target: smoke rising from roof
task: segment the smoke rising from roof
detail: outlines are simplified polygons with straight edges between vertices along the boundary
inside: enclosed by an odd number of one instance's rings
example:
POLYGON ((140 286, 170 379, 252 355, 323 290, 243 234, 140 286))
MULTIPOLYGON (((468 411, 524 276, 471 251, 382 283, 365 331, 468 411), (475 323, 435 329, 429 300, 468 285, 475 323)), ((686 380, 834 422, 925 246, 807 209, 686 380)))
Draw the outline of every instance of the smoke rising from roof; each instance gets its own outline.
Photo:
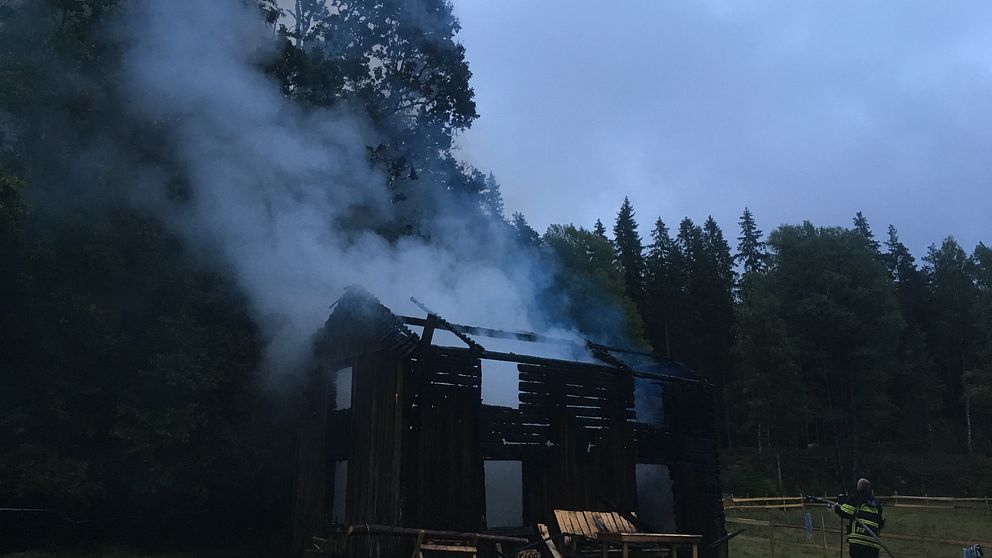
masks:
POLYGON ((162 216, 189 243, 230 271, 248 296, 255 316, 268 340, 268 367, 281 370, 297 368, 307 356, 311 337, 327 316, 327 306, 350 284, 361 284, 395 311, 418 313, 407 300, 412 293, 452 319, 504 327, 538 329, 544 326, 536 299, 538 274, 526 253, 514 254, 513 267, 507 270, 506 259, 485 255, 504 253, 515 245, 507 238, 498 246, 484 246, 463 231, 466 225, 456 208, 438 212, 431 225, 439 242, 408 236, 392 242, 373 232, 346 231, 342 222, 356 211, 385 222, 398 208, 388 200, 384 176, 370 165, 365 146, 379 144, 374 127, 356 110, 306 112, 287 99, 259 67, 271 53, 271 32, 252 9, 237 0, 159 2, 155 0, 137 0, 126 24, 130 32, 123 64, 131 113, 167 127, 178 148, 177 157, 184 171, 189 203, 176 205, 157 193, 166 190, 165 180, 150 172, 151 188, 140 193, 138 203, 162 216))

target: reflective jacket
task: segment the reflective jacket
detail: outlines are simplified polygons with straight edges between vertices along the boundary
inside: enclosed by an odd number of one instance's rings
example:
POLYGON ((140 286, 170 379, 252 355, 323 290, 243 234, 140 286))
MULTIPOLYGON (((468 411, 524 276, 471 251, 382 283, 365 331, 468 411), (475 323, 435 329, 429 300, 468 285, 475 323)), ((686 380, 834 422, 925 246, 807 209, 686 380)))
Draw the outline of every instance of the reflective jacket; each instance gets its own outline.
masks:
POLYGON ((839 516, 850 521, 847 538, 850 545, 862 545, 877 549, 881 547, 875 539, 866 529, 867 526, 876 536, 880 536, 881 531, 885 523, 882 506, 870 492, 857 492, 853 494, 838 497, 838 504, 834 509, 839 516))

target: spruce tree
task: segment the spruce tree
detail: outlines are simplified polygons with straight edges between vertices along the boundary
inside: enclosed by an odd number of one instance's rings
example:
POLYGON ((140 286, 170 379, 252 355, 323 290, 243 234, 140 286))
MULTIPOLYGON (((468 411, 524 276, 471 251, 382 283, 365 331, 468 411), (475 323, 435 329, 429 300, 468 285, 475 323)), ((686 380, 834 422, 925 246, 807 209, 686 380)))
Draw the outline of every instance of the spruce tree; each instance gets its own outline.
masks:
POLYGON ((864 217, 863 213, 859 211, 853 219, 854 229, 857 232, 866 240, 868 246, 872 248, 874 252, 879 253, 880 246, 878 241, 876 240, 868 222, 867 218, 864 217))
POLYGON ((733 377, 734 360, 732 356, 733 330, 735 324, 734 301, 735 274, 730 248, 715 220, 710 215, 702 227, 702 253, 705 264, 697 268, 703 273, 697 283, 699 287, 694 303, 698 306, 702 329, 694 333, 703 342, 699 365, 702 372, 711 378, 718 388, 718 417, 723 426, 722 435, 723 441, 729 445, 732 434, 731 422, 725 392, 733 377))
POLYGON ((515 239, 521 244, 529 246, 539 246, 541 243, 541 237, 528 223, 524 215, 518 211, 512 214, 512 225, 515 230, 515 239))
POLYGON ((712 266, 716 275, 720 282, 721 288, 725 290, 727 294, 731 295, 734 284, 735 273, 733 269, 734 259, 730 252, 730 247, 724 237, 721 229, 711 215, 704 223, 702 236, 704 253, 712 266))
POLYGON ((701 355, 704 350, 703 344, 698 334, 705 326, 697 301, 700 300, 703 273, 701 268, 706 265, 703 249, 702 229, 694 224, 688 217, 681 221, 674 243, 678 253, 678 257, 680 282, 678 296, 675 303, 678 320, 671 327, 670 332, 673 358, 683 361, 689 366, 698 370, 701 365, 701 355))
POLYGON ((624 278, 625 293, 643 312, 645 263, 644 258, 642 241, 637 230, 637 226, 634 209, 626 196, 618 213, 613 231, 615 246, 615 261, 624 278))
POLYGON ((602 238, 607 239, 605 227, 600 219, 597 219, 593 229, 593 233, 602 238))
POLYGON ((925 279, 921 271, 917 268, 915 259, 910 253, 908 249, 899 239, 897 229, 889 224, 888 231, 888 239, 886 243, 887 252, 883 255, 883 259, 895 284, 902 308, 903 316, 910 326, 922 330, 926 328, 928 296, 925 279))
POLYGON ((907 446, 922 450, 932 443, 933 426, 941 407, 944 389, 927 343, 926 332, 928 328, 928 294, 924 278, 908 249, 899 239, 897 230, 891 223, 888 227, 888 238, 885 243, 887 251, 882 256, 895 287, 905 325, 901 334, 898 349, 898 363, 889 396, 895 408, 895 417, 899 426, 893 435, 907 446), (918 435, 922 432, 929 433, 924 438, 918 435))
POLYGON ((741 229, 741 234, 738 238, 738 245, 735 260, 742 265, 744 274, 762 272, 765 268, 768 257, 765 243, 762 239, 762 231, 758 229, 754 217, 746 206, 739 222, 741 229))
POLYGON ((651 241, 646 259, 646 308, 644 317, 648 330, 649 339, 657 353, 671 357, 670 329, 675 319, 676 305, 681 292, 681 271, 680 254, 664 222, 659 217, 651 234, 651 241))
POLYGON ((962 401, 962 376, 968 369, 973 368, 977 360, 976 351, 978 338, 977 323, 975 312, 979 292, 974 280, 973 262, 952 236, 944 240, 939 248, 932 245, 924 259, 925 265, 924 272, 929 285, 932 321, 931 328, 931 338, 934 357, 946 385, 945 398, 945 410, 948 416, 957 417, 961 415, 958 408, 962 401))
POLYGON ((496 180, 494 175, 491 171, 485 180, 485 188, 481 194, 481 204, 483 213, 500 221, 505 223, 504 207, 504 203, 500 189, 500 186, 496 180))

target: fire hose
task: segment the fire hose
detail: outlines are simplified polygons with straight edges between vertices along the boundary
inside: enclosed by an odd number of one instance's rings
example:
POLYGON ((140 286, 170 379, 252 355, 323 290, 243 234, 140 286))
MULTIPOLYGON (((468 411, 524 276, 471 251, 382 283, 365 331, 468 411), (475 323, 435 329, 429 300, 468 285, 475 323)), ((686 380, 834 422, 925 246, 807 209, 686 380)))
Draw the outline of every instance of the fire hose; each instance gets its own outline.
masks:
MULTIPOLYGON (((851 517, 855 522, 868 532, 877 544, 887 553, 890 558, 895 558, 891 551, 883 544, 878 534, 874 531, 860 519, 855 515, 851 517)), ((809 503, 822 503, 832 507, 839 506, 836 502, 826 499, 810 495, 807 495, 805 500, 809 503)))

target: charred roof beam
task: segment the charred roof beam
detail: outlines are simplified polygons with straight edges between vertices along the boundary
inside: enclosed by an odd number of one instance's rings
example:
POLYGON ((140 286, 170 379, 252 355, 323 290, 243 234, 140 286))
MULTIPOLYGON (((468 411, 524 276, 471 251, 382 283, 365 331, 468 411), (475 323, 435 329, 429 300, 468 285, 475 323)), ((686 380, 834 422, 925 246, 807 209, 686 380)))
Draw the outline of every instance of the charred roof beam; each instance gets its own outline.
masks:
POLYGON ((481 351, 451 347, 443 347, 443 351, 453 354, 468 354, 477 358, 526 364, 563 367, 577 369, 606 371, 614 373, 626 373, 638 378, 654 380, 666 383, 675 383, 699 385, 713 387, 710 383, 699 379, 676 376, 658 373, 641 371, 628 367, 620 369, 615 365, 610 365, 581 362, 511 353, 485 350, 481 351))
MULTIPOLYGON (((424 323, 416 325, 426 325, 432 321, 437 322, 432 326, 447 330, 454 334, 474 351, 484 352, 486 349, 467 334, 463 328, 444 319, 421 303, 416 298, 411 296, 409 300, 428 313, 428 318, 424 323)), ((406 321, 406 317, 400 317, 400 320, 409 324, 410 322, 406 321)))

